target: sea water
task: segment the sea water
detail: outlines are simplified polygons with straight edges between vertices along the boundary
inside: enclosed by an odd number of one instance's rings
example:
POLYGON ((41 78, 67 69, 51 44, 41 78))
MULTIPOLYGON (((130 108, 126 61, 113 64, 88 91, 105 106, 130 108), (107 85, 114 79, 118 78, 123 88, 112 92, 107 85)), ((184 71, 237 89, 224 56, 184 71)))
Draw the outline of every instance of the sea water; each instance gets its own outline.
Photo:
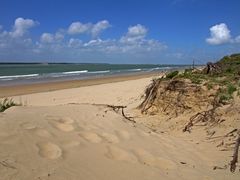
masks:
POLYGON ((73 80, 93 78, 108 76, 128 75, 140 73, 144 73, 162 71, 174 69, 187 67, 187 65, 169 65, 147 64, 97 64, 85 63, 77 64, 59 63, 61 64, 55 63, 49 63, 51 64, 46 63, 42 64, 34 63, 0 63, 0 86, 14 85, 19 84, 27 84, 31 83, 48 82, 66 80, 73 80))

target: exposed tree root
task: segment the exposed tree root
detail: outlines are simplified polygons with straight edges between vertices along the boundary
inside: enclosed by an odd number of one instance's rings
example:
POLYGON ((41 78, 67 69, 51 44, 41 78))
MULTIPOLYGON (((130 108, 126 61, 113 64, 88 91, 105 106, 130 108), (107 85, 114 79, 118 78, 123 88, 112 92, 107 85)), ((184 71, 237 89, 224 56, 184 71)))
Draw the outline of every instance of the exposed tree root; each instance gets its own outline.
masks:
POLYGON ((146 88, 145 93, 145 98, 143 102, 139 105, 139 109, 140 108, 142 113, 146 112, 148 109, 152 107, 153 103, 156 98, 159 85, 160 85, 161 79, 154 79, 150 85, 146 88))
POLYGON ((235 145, 233 156, 232 162, 231 160, 230 165, 230 170, 231 172, 235 172, 236 168, 236 164, 238 161, 238 154, 240 143, 240 133, 239 135, 240 132, 239 130, 238 137, 236 140, 235 145))
MULTIPOLYGON (((183 112, 188 109, 192 109, 186 103, 184 99, 188 96, 188 92, 186 90, 186 86, 185 82, 181 80, 177 80, 173 79, 168 83, 162 81, 162 78, 160 78, 152 81, 152 83, 146 88, 145 93, 145 97, 143 101, 139 106, 140 110, 141 108, 141 113, 147 113, 150 108, 155 107, 156 107, 156 109, 161 111, 168 115, 169 111, 177 117, 179 113, 183 113, 183 112), (177 96, 177 98, 174 97, 177 96)), ((197 86, 192 87, 190 84, 189 87, 192 91, 192 88, 197 89, 197 86)))
POLYGON ((215 97, 212 103, 212 108, 208 110, 200 112, 196 114, 191 117, 189 122, 188 123, 184 128, 183 131, 184 132, 188 131, 189 133, 191 132, 191 128, 195 125, 199 123, 204 123, 203 126, 210 125, 208 126, 212 126, 221 122, 222 122, 221 119, 217 119, 218 115, 216 112, 216 110, 219 106, 220 108, 220 104, 216 97, 215 97))
POLYGON ((107 107, 112 108, 114 112, 115 111, 117 114, 121 108, 121 113, 124 118, 129 121, 133 123, 137 123, 136 122, 133 118, 134 117, 127 116, 125 115, 124 110, 127 106, 121 106, 107 105, 107 107))

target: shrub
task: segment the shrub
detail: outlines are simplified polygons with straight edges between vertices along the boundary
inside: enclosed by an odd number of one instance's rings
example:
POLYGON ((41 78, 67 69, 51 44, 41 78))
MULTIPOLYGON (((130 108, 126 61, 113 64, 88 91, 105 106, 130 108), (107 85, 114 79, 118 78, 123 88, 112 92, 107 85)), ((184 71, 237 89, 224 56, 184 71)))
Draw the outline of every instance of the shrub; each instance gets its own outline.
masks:
POLYGON ((171 79, 176 76, 178 75, 179 71, 175 71, 168 73, 166 76, 166 78, 171 79))
POLYGON ((232 100, 232 96, 228 94, 220 94, 219 97, 219 102, 223 104, 226 104, 231 98, 232 100))

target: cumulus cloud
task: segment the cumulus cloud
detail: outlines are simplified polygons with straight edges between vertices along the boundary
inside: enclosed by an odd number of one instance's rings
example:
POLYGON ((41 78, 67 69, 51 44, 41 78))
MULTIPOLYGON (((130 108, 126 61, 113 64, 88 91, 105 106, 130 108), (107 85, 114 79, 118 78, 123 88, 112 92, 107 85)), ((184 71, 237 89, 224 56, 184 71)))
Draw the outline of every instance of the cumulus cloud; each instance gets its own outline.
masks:
POLYGON ((128 31, 126 35, 122 37, 120 41, 124 43, 135 43, 137 41, 144 39, 147 34, 148 31, 147 28, 142 25, 138 24, 134 26, 130 26, 128 29, 128 31))
POLYGON ((41 36, 40 41, 44 43, 52 43, 54 40, 54 36, 52 34, 48 33, 43 33, 41 36))
POLYGON ((55 34, 47 33, 43 33, 40 38, 40 42, 45 43, 54 43, 62 41, 64 39, 64 35, 60 32, 56 32, 55 34))
POLYGON ((140 36, 144 37, 147 33, 148 29, 147 31, 147 28, 140 24, 138 24, 134 26, 130 26, 128 29, 127 35, 130 36, 140 36))
POLYGON ((0 58, 11 59, 17 57, 25 57, 29 54, 29 57, 40 57, 41 59, 47 57, 51 54, 51 57, 69 57, 72 59, 79 59, 83 54, 87 57, 95 57, 96 54, 111 57, 117 56, 120 54, 126 56, 130 55, 137 56, 151 54, 158 53, 167 48, 168 47, 157 40, 147 38, 148 29, 144 26, 139 24, 129 27, 124 35, 115 39, 102 39, 99 37, 102 32, 111 26, 107 20, 103 20, 96 23, 95 24, 89 23, 84 24, 79 22, 75 22, 70 25, 68 29, 61 29, 54 33, 45 32, 41 34, 38 41, 35 41, 30 38, 32 36, 26 36, 31 28, 38 24, 36 22, 30 19, 17 18, 11 30, 9 31, 3 30, 5 29, 0 30, 0 58), (82 39, 70 37, 71 35, 82 34, 91 35, 89 39, 86 37, 82 39), (8 52, 15 52, 11 54, 8 52), (67 32, 68 36, 65 36, 67 32))
POLYGON ((68 29, 68 33, 72 35, 85 33, 88 32, 92 25, 90 23, 84 24, 80 22, 73 22, 69 27, 68 29))
POLYGON ((69 33, 67 34, 74 35, 88 33, 90 33, 91 34, 93 38, 95 38, 99 36, 101 32, 110 27, 111 27, 110 23, 106 20, 103 20, 96 23, 97 24, 89 23, 84 23, 86 24, 79 22, 73 22, 69 27, 67 31, 69 33))
POLYGON ((109 23, 105 21, 100 22, 95 24, 94 32, 95 38, 88 41, 83 41, 77 38, 71 38, 66 42, 62 42, 60 46, 56 41, 56 35, 45 33, 42 36, 40 42, 42 43, 38 44, 39 49, 45 50, 54 49, 55 53, 58 49, 60 53, 66 50, 68 51, 78 51, 75 53, 86 52, 100 52, 106 54, 117 54, 122 53, 126 54, 130 53, 131 54, 142 53, 155 52, 159 52, 166 49, 168 47, 162 43, 157 40, 151 39, 146 38, 148 29, 142 25, 138 24, 135 26, 130 26, 127 31, 125 35, 124 35, 118 39, 108 39, 104 40, 98 37, 99 33, 108 27, 109 23))
POLYGON ((210 28, 210 34, 211 34, 210 38, 208 38, 207 37, 206 42, 212 45, 218 45, 226 43, 231 42, 231 36, 230 31, 225 23, 223 23, 215 25, 210 28))
POLYGON ((92 36, 95 37, 99 36, 100 33, 106 29, 112 26, 110 24, 107 20, 102 20, 104 21, 99 21, 98 23, 94 24, 91 30, 92 36))
POLYGON ((26 36, 31 28, 35 26, 39 23, 30 19, 25 19, 20 17, 15 20, 14 24, 12 29, 8 31, 6 30, 0 31, 0 58, 11 56, 15 57, 13 58, 17 58, 24 57, 26 53, 27 54, 31 52, 34 44, 32 40, 29 36, 26 36))
POLYGON ((20 37, 21 37, 26 33, 27 33, 29 29, 37 25, 39 23, 35 21, 34 21, 31 19, 25 19, 20 17, 16 19, 13 27, 13 31, 10 32, 10 35, 15 38, 20 37))
POLYGON ((146 52, 161 51, 167 48, 167 46, 157 40, 152 39, 148 39, 146 38, 148 31, 148 29, 144 26, 140 24, 137 24, 137 25, 129 27, 127 32, 125 35, 121 37, 119 41, 120 45, 120 50, 124 53, 133 52, 131 53, 142 52, 146 52))

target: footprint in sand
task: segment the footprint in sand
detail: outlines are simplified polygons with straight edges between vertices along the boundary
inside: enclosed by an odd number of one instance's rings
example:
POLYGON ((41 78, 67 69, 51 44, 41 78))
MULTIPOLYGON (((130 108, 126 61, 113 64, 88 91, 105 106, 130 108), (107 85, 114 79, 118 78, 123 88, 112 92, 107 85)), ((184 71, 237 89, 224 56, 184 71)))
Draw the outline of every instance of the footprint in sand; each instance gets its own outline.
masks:
POLYGON ((53 123, 54 127, 58 129, 59 130, 63 131, 64 132, 70 132, 74 130, 74 127, 70 124, 60 123, 57 122, 53 123))
POLYGON ((102 138, 103 136, 103 139, 110 143, 119 143, 119 138, 113 134, 106 133, 101 133, 103 134, 100 134, 102 138))
POLYGON ((23 129, 28 130, 35 129, 37 126, 36 125, 32 123, 27 122, 25 123, 24 123, 20 125, 23 129))
POLYGON ((129 140, 130 139, 130 135, 127 131, 123 130, 119 130, 121 131, 115 131, 117 135, 121 138, 125 140, 129 140))
POLYGON ((102 140, 102 138, 98 135, 96 133, 90 132, 82 132, 78 134, 85 139, 87 141, 91 143, 100 143, 102 140))
POLYGON ((64 118, 60 118, 59 121, 61 123, 67 124, 71 124, 74 123, 74 120, 68 117, 62 117, 64 118))
POLYGON ((153 155, 149 152, 143 149, 137 149, 133 150, 134 154, 137 156, 140 163, 145 164, 147 165, 156 167, 162 169, 175 169, 177 168, 176 164, 172 161, 161 157, 157 157, 153 155))
POLYGON ((59 130, 65 132, 70 132, 74 130, 74 126, 71 124, 74 123, 74 120, 68 117, 62 117, 64 118, 54 119, 56 118, 52 119, 55 121, 51 123, 53 124, 53 126, 59 130))
POLYGON ((57 145, 50 142, 41 142, 43 143, 38 143, 37 145, 39 149, 39 155, 44 158, 51 159, 56 159, 62 156, 62 149, 58 146, 57 145))
POLYGON ((128 162, 135 163, 137 162, 137 158, 131 153, 125 150, 115 146, 108 146, 108 150, 106 154, 105 153, 106 157, 107 157, 114 160, 120 161, 124 161, 128 162))

